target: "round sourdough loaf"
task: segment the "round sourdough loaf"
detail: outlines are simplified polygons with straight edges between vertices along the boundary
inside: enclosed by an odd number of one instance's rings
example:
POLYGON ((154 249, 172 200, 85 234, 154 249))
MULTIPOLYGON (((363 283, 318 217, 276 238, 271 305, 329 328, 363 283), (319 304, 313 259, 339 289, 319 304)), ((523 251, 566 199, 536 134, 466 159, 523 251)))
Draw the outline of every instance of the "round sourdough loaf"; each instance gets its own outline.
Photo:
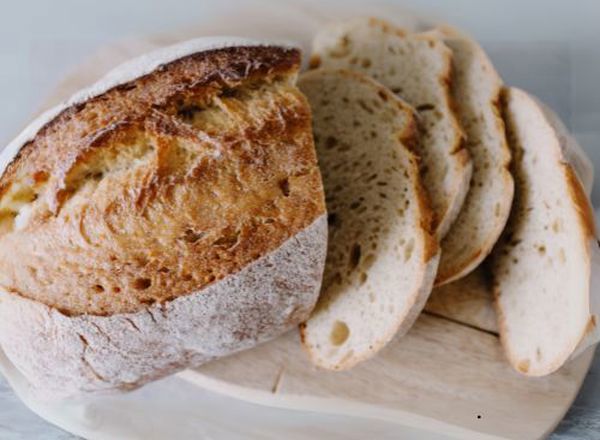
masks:
POLYGON ((297 49, 232 38, 194 40, 141 57, 118 68, 98 83, 41 116, 8 146, 0 158, 0 343, 7 356, 25 376, 39 397, 58 398, 82 393, 132 389, 157 378, 254 345, 278 335, 307 318, 318 297, 326 253, 327 227, 323 190, 312 138, 310 108, 295 84, 301 56, 297 49))

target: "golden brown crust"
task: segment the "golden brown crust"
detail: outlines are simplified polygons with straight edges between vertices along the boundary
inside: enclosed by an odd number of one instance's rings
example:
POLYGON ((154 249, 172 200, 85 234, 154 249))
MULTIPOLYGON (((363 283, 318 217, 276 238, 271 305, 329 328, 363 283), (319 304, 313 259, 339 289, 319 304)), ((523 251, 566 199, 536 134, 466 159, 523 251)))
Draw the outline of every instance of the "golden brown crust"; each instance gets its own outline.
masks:
POLYGON ((563 164, 569 192, 577 211, 582 228, 588 238, 595 238, 595 225, 594 218, 591 206, 579 179, 571 166, 567 164, 563 164))
MULTIPOLYGON (((428 194, 421 183, 419 178, 414 185, 418 203, 422 216, 420 224, 425 232, 424 236, 425 242, 424 257, 424 261, 427 262, 439 255, 439 245, 438 241, 435 237, 434 226, 434 213, 431 208, 428 194)), ((419 173, 419 158, 414 152, 414 146, 418 141, 418 128, 414 117, 410 123, 405 132, 400 135, 401 142, 409 149, 410 160, 413 164, 417 174, 419 173)))
POLYGON ((105 315, 138 311, 155 302, 162 302, 203 289, 273 250, 325 213, 321 180, 312 139, 309 104, 292 83, 298 69, 300 56, 298 50, 275 47, 233 47, 194 54, 165 65, 152 73, 112 89, 81 104, 66 109, 39 131, 34 140, 24 147, 0 179, 0 217, 19 217, 0 234, 0 283, 6 290, 44 303, 72 315, 84 314, 105 315), (31 211, 24 224, 17 225, 24 203, 31 211))

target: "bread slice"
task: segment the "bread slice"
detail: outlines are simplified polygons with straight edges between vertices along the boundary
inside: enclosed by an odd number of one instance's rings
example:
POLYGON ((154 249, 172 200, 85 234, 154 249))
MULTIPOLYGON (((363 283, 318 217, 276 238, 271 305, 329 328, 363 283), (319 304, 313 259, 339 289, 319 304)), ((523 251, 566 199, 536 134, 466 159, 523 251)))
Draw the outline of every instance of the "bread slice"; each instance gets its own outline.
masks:
POLYGON ((224 40, 200 39, 174 46, 140 58, 112 72, 100 82, 34 122, 0 156, 0 343, 7 356, 40 393, 54 398, 88 392, 130 389, 171 373, 251 346, 283 333, 307 318, 317 299, 325 260, 327 229, 323 188, 314 148, 308 102, 295 86, 301 55, 297 49, 239 39, 224 40))
POLYGON ((441 243, 442 255, 435 285, 441 285, 463 277, 476 268, 491 251, 506 224, 512 203, 514 188, 513 179, 509 171, 510 153, 506 140, 504 126, 500 112, 499 104, 502 82, 489 59, 481 47, 470 38, 461 36, 447 28, 442 34, 446 44, 453 52, 453 74, 452 91, 458 117, 466 136, 466 146, 473 162, 473 171, 470 187, 460 213, 441 243))
POLYGON ((439 258, 438 246, 430 230, 431 215, 420 182, 416 157, 407 148, 415 142, 416 130, 412 110, 387 89, 362 74, 341 70, 316 70, 301 76, 299 86, 309 100, 313 113, 313 127, 320 165, 323 173, 329 221, 329 245, 322 292, 318 303, 310 318, 301 328, 302 341, 313 363, 323 368, 337 370, 347 369, 375 354, 395 336, 404 334, 414 322, 430 293, 439 258))
POLYGON ((467 151, 462 144, 462 133, 452 108, 450 90, 452 52, 436 33, 407 33, 381 20, 365 18, 360 18, 326 28, 316 36, 313 45, 312 65, 330 68, 345 68, 358 71, 370 76, 390 89, 416 109, 422 136, 416 150, 421 160, 421 171, 424 184, 429 196, 434 213, 434 228, 439 239, 444 236, 459 213, 468 189, 471 175, 471 162, 467 151))
POLYGON ((515 198, 508 224, 494 252, 493 264, 494 290, 501 340, 510 363, 518 371, 529 376, 540 376, 552 373, 565 363, 588 332, 598 324, 590 308, 590 297, 592 266, 598 264, 598 249, 591 206, 578 177, 567 159, 565 135, 535 99, 519 89, 511 88, 506 91, 506 121, 508 137, 514 156, 515 198))

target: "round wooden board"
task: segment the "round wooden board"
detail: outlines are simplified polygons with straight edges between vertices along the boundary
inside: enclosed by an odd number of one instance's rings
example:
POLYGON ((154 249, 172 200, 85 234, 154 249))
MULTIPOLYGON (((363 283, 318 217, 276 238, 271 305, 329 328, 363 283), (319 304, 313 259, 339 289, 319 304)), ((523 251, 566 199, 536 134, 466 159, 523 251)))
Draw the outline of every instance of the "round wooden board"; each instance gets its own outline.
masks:
MULTIPOLYGON (((201 368, 180 373, 180 377, 200 386, 264 405, 360 416, 389 421, 439 434, 464 438, 540 438, 549 434, 562 418, 574 399, 589 368, 593 355, 593 349, 589 349, 554 375, 539 379, 525 378, 512 371, 504 359, 495 329, 495 318, 484 276, 478 271, 465 281, 456 283, 434 293, 424 313, 407 336, 393 343, 373 359, 347 372, 335 373, 318 370, 310 365, 301 349, 295 332, 259 347, 209 364, 201 368)), ((50 107, 79 89, 92 83, 117 64, 143 52, 190 37, 217 33, 213 27, 203 27, 201 31, 195 29, 158 37, 124 41, 101 49, 64 79, 46 101, 44 107, 50 107)), ((292 31, 290 38, 297 38, 306 46, 306 37, 292 31)), ((249 32, 237 32, 245 36, 256 36, 249 32)), ((281 28, 279 34, 284 35, 286 30, 281 28)))
POLYGON ((495 325, 490 293, 485 287, 482 274, 477 272, 465 280, 444 287, 442 291, 435 291, 423 314, 405 337, 393 342, 374 358, 346 372, 332 372, 320 370, 310 365, 295 332, 261 346, 180 374, 184 378, 203 387, 262 404, 307 410, 367 416, 462 438, 505 438, 534 439, 546 437, 563 417, 576 396, 593 358, 594 350, 589 349, 556 373, 542 378, 529 378, 516 373, 506 362, 496 333, 492 330, 495 325))

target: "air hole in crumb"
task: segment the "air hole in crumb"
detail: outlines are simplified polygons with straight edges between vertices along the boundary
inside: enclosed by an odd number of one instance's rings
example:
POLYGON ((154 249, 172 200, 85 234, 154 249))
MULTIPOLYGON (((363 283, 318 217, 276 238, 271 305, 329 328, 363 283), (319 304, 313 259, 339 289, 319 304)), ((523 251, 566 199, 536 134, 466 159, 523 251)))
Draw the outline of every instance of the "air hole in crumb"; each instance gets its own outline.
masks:
POLYGON ((367 58, 364 58, 361 64, 363 68, 369 68, 372 64, 371 60, 367 58))
POLYGON ((564 248, 560 248, 559 253, 559 258, 561 263, 564 264, 566 261, 566 256, 564 248))
POLYGON ((359 280, 361 285, 364 285, 366 282, 368 278, 368 276, 365 272, 361 272, 359 280))
POLYGON ((361 247, 359 244, 355 243, 352 247, 350 255, 349 264, 349 268, 353 269, 357 267, 360 261, 361 255, 361 247))
POLYGON ((335 147, 338 143, 338 141, 335 137, 329 136, 328 136, 325 141, 325 145, 326 149, 331 149, 335 147))
POLYGON ((169 273, 170 271, 170 269, 166 267, 161 267, 158 271, 161 273, 169 273))
POLYGON ((105 291, 105 289, 101 284, 97 284, 93 286, 94 291, 98 293, 101 293, 105 291))
POLYGON ((552 225, 552 228, 553 232, 557 233, 560 232, 561 228, 560 222, 559 220, 555 220, 552 225))
POLYGON ((330 335, 330 341, 334 346, 339 346, 346 342, 349 336, 350 332, 348 327, 346 323, 341 321, 336 321, 333 325, 330 335))
POLYGON ((357 101, 360 107, 368 113, 370 114, 374 114, 374 110, 369 106, 367 104, 364 100, 360 99, 357 100, 357 101))
POLYGON ((121 292, 121 288, 117 286, 114 286, 112 290, 113 290, 114 293, 119 293, 121 292))
POLYGON ((310 68, 313 69, 318 68, 321 64, 321 58, 317 55, 312 55, 310 59, 310 68))
POLYGON ((538 252, 542 255, 544 255, 546 251, 546 247, 544 245, 540 245, 539 247, 538 245, 538 252))
POLYGON ((133 285, 134 289, 139 290, 145 290, 149 288, 152 284, 152 281, 148 278, 138 278, 134 280, 133 285))

